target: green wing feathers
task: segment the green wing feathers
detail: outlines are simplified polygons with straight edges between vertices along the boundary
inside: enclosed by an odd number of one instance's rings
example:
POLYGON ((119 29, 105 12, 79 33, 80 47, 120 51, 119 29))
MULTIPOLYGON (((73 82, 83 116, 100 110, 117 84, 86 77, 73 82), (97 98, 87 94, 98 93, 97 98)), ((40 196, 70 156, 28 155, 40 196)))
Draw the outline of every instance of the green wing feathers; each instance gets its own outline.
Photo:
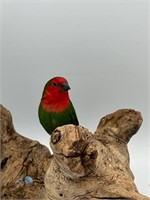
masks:
POLYGON ((78 119, 77 118, 76 113, 71 101, 70 100, 70 105, 67 109, 62 112, 56 113, 58 112, 47 112, 44 110, 42 108, 41 104, 40 104, 38 112, 40 122, 46 131, 51 135, 54 130, 59 126, 66 125, 66 124, 70 124, 79 125, 78 119))

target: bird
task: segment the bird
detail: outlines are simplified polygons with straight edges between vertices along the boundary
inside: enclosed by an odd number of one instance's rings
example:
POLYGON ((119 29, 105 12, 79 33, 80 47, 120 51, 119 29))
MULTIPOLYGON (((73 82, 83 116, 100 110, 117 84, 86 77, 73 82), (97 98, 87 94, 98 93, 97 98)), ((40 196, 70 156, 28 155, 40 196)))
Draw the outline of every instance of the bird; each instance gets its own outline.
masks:
POLYGON ((63 125, 72 124, 78 126, 79 122, 73 105, 69 97, 69 95, 68 91, 71 89, 66 78, 62 77, 54 77, 47 82, 44 88, 38 110, 38 114, 39 120, 41 124, 48 134, 51 135, 56 128, 63 125))

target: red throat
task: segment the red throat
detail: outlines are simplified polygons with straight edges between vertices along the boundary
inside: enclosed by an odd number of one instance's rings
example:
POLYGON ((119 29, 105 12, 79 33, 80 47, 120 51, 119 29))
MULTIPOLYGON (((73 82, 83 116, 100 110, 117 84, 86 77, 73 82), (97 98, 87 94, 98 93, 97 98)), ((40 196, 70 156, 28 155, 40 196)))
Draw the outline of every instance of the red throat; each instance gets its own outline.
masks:
POLYGON ((68 91, 63 92, 61 91, 55 91, 49 92, 48 89, 46 89, 43 96, 41 100, 42 107, 45 111, 50 112, 62 112, 66 109, 67 109, 70 103, 69 98, 68 91))

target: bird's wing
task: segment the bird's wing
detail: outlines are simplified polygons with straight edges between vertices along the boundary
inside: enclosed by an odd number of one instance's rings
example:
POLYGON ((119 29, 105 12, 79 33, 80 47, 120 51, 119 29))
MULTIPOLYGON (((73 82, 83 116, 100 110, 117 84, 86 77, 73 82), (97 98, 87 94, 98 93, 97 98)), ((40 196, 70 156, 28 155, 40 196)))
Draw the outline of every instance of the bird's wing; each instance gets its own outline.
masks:
POLYGON ((75 125, 79 125, 79 122, 77 117, 76 112, 73 105, 71 101, 70 102, 70 111, 71 123, 75 125))

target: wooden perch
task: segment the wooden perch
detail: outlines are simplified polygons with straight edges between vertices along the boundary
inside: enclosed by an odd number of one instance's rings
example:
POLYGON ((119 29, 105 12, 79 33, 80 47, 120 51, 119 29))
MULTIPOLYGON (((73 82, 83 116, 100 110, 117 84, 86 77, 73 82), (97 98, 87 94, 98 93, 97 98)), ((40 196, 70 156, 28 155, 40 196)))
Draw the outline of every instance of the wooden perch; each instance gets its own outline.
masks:
POLYGON ((129 156, 127 146, 127 144, 132 136, 138 131, 142 123, 142 118, 140 113, 133 110, 125 109, 119 110, 101 119, 96 131, 94 134, 90 133, 86 128, 80 126, 68 125, 56 128, 51 137, 50 144, 54 154, 52 157, 47 148, 35 141, 30 140, 19 135, 14 129, 10 113, 1 105, 1 130, 2 152, 1 164, 2 190, 1 199, 36 199, 59 200, 90 200, 115 198, 119 199, 124 198, 142 200, 148 200, 149 198, 139 193, 134 182, 134 177, 130 169, 129 162, 129 156), (27 176, 32 178, 33 182, 28 184, 24 181, 27 176))
POLYGON ((1 124, 0 128, 1 146, 1 199, 42 199, 42 195, 44 188, 44 175, 47 170, 51 160, 51 156, 49 150, 38 142, 37 141, 33 141, 20 135, 15 130, 12 121, 11 113, 2 106, 0 106, 0 120, 1 124), (33 184, 25 184, 24 180, 26 176, 30 176, 33 180, 33 184))

